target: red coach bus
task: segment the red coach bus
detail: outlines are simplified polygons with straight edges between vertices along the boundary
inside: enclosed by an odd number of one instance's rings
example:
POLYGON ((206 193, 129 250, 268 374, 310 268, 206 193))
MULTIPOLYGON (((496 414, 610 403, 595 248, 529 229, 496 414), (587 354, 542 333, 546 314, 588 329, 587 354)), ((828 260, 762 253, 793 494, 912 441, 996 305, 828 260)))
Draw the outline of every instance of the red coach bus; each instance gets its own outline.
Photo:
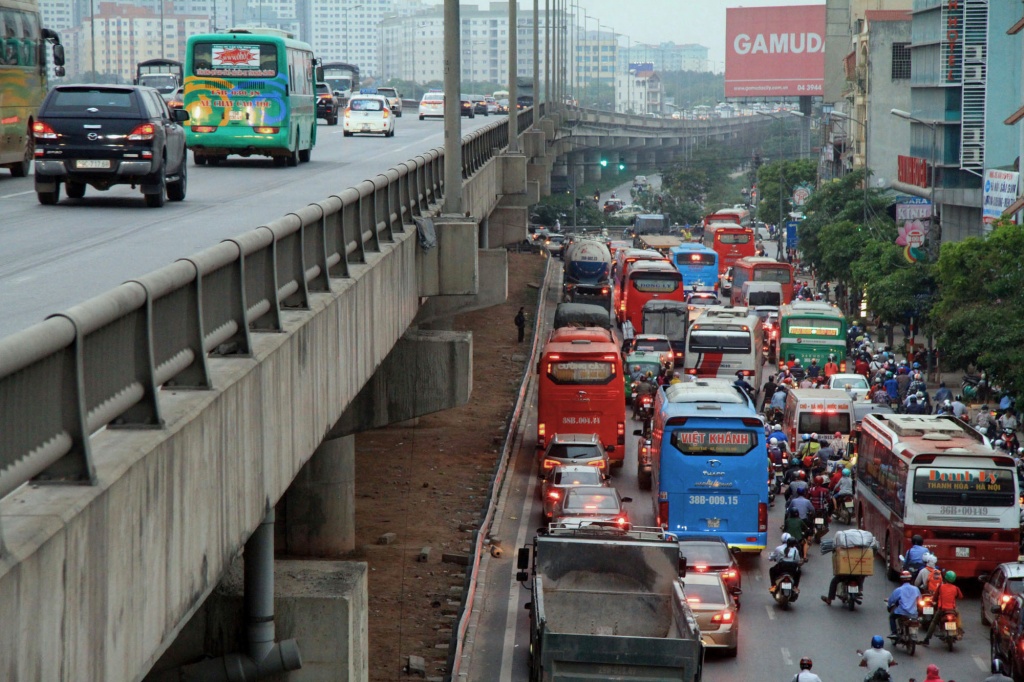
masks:
POLYGON ((703 224, 705 228, 714 223, 734 223, 743 227, 750 227, 750 214, 749 210, 742 208, 730 208, 728 209, 721 209, 705 216, 703 220, 703 224))
POLYGON ((643 332, 643 317, 642 312, 644 304, 652 300, 675 301, 686 304, 685 293, 681 272, 668 260, 645 260, 636 262, 628 269, 620 300, 619 314, 622 320, 630 319, 637 334, 643 332))
POLYGON ((962 577, 973 578, 992 571, 999 563, 1017 561, 1019 546, 1018 484, 1013 459, 990 448, 981 434, 951 415, 865 414, 858 439, 856 505, 858 526, 873 533, 880 543, 891 578, 903 567, 898 555, 907 553, 915 534, 921 535, 928 550, 938 557, 938 565, 962 577))
POLYGON ((747 305, 743 300, 743 284, 749 281, 760 282, 774 282, 780 284, 782 288, 783 299, 782 304, 792 303, 793 297, 793 268, 791 264, 783 263, 771 258, 755 256, 747 256, 736 261, 733 266, 733 273, 731 298, 733 305, 747 305))
POLYGON ((715 222, 705 227, 702 242, 706 247, 711 248, 719 254, 719 275, 724 274, 726 270, 741 258, 755 256, 756 252, 754 233, 752 228, 740 226, 734 223, 715 222))
POLYGON ((595 327, 572 328, 564 327, 552 331, 537 366, 539 377, 538 390, 537 447, 542 451, 555 433, 597 433, 609 455, 612 466, 622 466, 625 454, 625 390, 622 376, 621 349, 611 331, 595 327))
POLYGON ((616 259, 613 265, 613 278, 614 282, 613 297, 613 308, 616 314, 617 321, 621 324, 624 320, 622 313, 622 306, 628 272, 634 263, 645 260, 659 260, 667 262, 667 258, 662 254, 654 250, 627 248, 616 251, 616 259))

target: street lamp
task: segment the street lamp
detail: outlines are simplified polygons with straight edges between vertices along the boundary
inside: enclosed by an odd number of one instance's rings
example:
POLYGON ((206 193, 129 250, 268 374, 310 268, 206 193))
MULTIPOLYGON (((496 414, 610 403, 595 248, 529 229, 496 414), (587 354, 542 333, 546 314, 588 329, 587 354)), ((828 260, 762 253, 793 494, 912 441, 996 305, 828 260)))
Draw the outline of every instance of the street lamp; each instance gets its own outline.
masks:
POLYGON ((941 227, 938 218, 938 208, 935 201, 937 134, 939 122, 934 120, 930 121, 918 118, 906 111, 894 108, 889 112, 894 116, 924 125, 930 128, 932 132, 932 137, 930 155, 931 159, 930 180, 930 199, 932 215, 931 219, 935 228, 935 237, 934 241, 936 252, 941 243, 941 227))
POLYGON ((830 116, 837 117, 857 124, 862 126, 864 134, 864 171, 865 171, 863 183, 864 190, 863 203, 864 201, 862 220, 864 227, 867 227, 868 215, 868 185, 870 173, 869 159, 868 154, 869 149, 868 142, 868 129, 866 122, 858 120, 848 115, 837 112, 830 112, 830 116))

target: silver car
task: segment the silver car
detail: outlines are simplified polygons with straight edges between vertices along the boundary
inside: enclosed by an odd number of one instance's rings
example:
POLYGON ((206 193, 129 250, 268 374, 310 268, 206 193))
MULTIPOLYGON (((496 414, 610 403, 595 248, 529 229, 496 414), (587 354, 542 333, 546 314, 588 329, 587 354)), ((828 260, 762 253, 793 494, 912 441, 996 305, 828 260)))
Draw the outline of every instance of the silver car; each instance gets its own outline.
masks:
MULTIPOLYGON (((705 647, 723 649, 727 656, 734 657, 738 650, 738 627, 737 620, 738 608, 723 581, 722 573, 698 573, 689 571, 684 579, 684 591, 688 605, 696 618, 700 629, 702 641, 705 647)), ((733 593, 738 597, 739 591, 733 593)))
POLYGON ((587 525, 595 523, 614 524, 627 530, 630 524, 628 515, 623 507, 623 503, 632 502, 631 498, 621 498, 614 488, 602 486, 576 486, 568 489, 564 497, 559 501, 552 514, 552 522, 570 525, 587 525))
POLYGON ((580 486, 606 486, 606 480, 601 471, 595 467, 584 465, 556 466, 544 480, 541 487, 541 491, 545 519, 550 519, 559 501, 564 498, 569 488, 580 486))
POLYGON ((548 445, 541 453, 540 459, 539 476, 544 479, 555 467, 567 465, 581 465, 595 467, 605 477, 610 476, 609 469, 610 463, 608 455, 597 434, 569 433, 554 434, 548 445))
POLYGON ((988 625, 991 621, 994 606, 1001 607, 1010 602, 1015 595, 1024 595, 1024 562, 1008 562, 999 565, 989 576, 981 576, 980 581, 983 585, 981 600, 981 619, 983 624, 988 625))

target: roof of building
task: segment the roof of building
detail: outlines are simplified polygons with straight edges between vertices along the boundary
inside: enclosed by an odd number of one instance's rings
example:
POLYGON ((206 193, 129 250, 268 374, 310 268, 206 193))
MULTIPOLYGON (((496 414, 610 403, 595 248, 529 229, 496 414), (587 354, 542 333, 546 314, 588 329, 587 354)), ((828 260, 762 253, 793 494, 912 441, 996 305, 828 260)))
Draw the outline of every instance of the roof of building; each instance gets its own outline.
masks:
POLYGON ((864 15, 868 22, 874 21, 879 22, 911 21, 912 15, 911 10, 867 10, 864 15))

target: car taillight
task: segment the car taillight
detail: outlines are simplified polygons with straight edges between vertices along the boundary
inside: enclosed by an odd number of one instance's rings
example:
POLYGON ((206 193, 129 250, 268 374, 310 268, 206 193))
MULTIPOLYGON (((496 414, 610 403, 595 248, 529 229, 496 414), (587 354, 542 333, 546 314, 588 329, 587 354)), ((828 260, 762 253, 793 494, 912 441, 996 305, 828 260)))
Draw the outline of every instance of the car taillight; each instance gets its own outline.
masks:
POLYGON ((544 447, 546 438, 546 425, 543 423, 538 423, 538 447, 544 447))
POLYGON ((145 123, 137 126, 130 132, 127 139, 131 141, 150 141, 154 139, 155 133, 155 126, 150 123, 145 123))
POLYGON ((543 469, 551 469, 559 465, 558 460, 548 459, 547 458, 543 460, 543 469))
POLYGON ((658 517, 656 521, 661 528, 666 529, 668 528, 669 509, 669 504, 668 500, 660 500, 658 504, 658 517))
POLYGON ((620 310, 621 312, 625 312, 626 304, 624 300, 620 303, 620 310))
POLYGON ((263 126, 259 126, 254 128, 255 132, 258 134, 277 134, 280 129, 279 127, 263 126))
POLYGON ((191 126, 191 131, 195 133, 212 133, 216 131, 217 127, 215 126, 191 126))
POLYGON ((723 580, 735 580, 738 575, 737 571, 733 569, 729 569, 723 573, 723 580))
POLYGON ((847 370, 847 364, 845 360, 842 360, 840 364, 840 372, 844 374, 847 370))
POLYGON ((758 503, 758 532, 767 532, 768 512, 768 505, 765 503, 758 503))
POLYGON ((559 491, 555 490, 550 490, 547 495, 549 499, 556 500, 560 499, 560 495, 559 491))
POLYGON ((58 139, 59 136, 53 128, 46 123, 37 121, 34 122, 32 127, 33 135, 36 139, 58 139))
POLYGON ((622 445, 624 444, 625 440, 624 438, 625 428, 624 422, 619 422, 617 425, 617 444, 622 445))
POLYGON ((351 111, 351 109, 347 107, 344 111, 344 117, 346 118, 350 117, 351 111))
POLYGON ((1009 595, 1002 595, 1000 600, 1002 604, 1007 604, 1011 600, 1011 596, 1009 595))
POLYGON ((618 525, 623 526, 627 524, 628 522, 628 518, 624 515, 617 517, 615 521, 618 525))
POLYGON ((697 374, 697 369, 695 368, 690 368, 692 369, 687 369, 686 372, 687 374, 696 376, 697 374))
POLYGON ((683 352, 681 351, 676 351, 675 354, 676 357, 683 357, 683 352))
POLYGON ((725 611, 714 615, 711 620, 712 623, 719 624, 729 624, 733 622, 734 614, 730 611, 725 611))
POLYGON ((390 114, 389 110, 385 108, 383 111, 383 117, 385 120, 389 118, 390 114))
POLYGON ((606 465, 605 461, 602 459, 589 462, 589 465, 596 467, 600 469, 605 469, 606 465))

